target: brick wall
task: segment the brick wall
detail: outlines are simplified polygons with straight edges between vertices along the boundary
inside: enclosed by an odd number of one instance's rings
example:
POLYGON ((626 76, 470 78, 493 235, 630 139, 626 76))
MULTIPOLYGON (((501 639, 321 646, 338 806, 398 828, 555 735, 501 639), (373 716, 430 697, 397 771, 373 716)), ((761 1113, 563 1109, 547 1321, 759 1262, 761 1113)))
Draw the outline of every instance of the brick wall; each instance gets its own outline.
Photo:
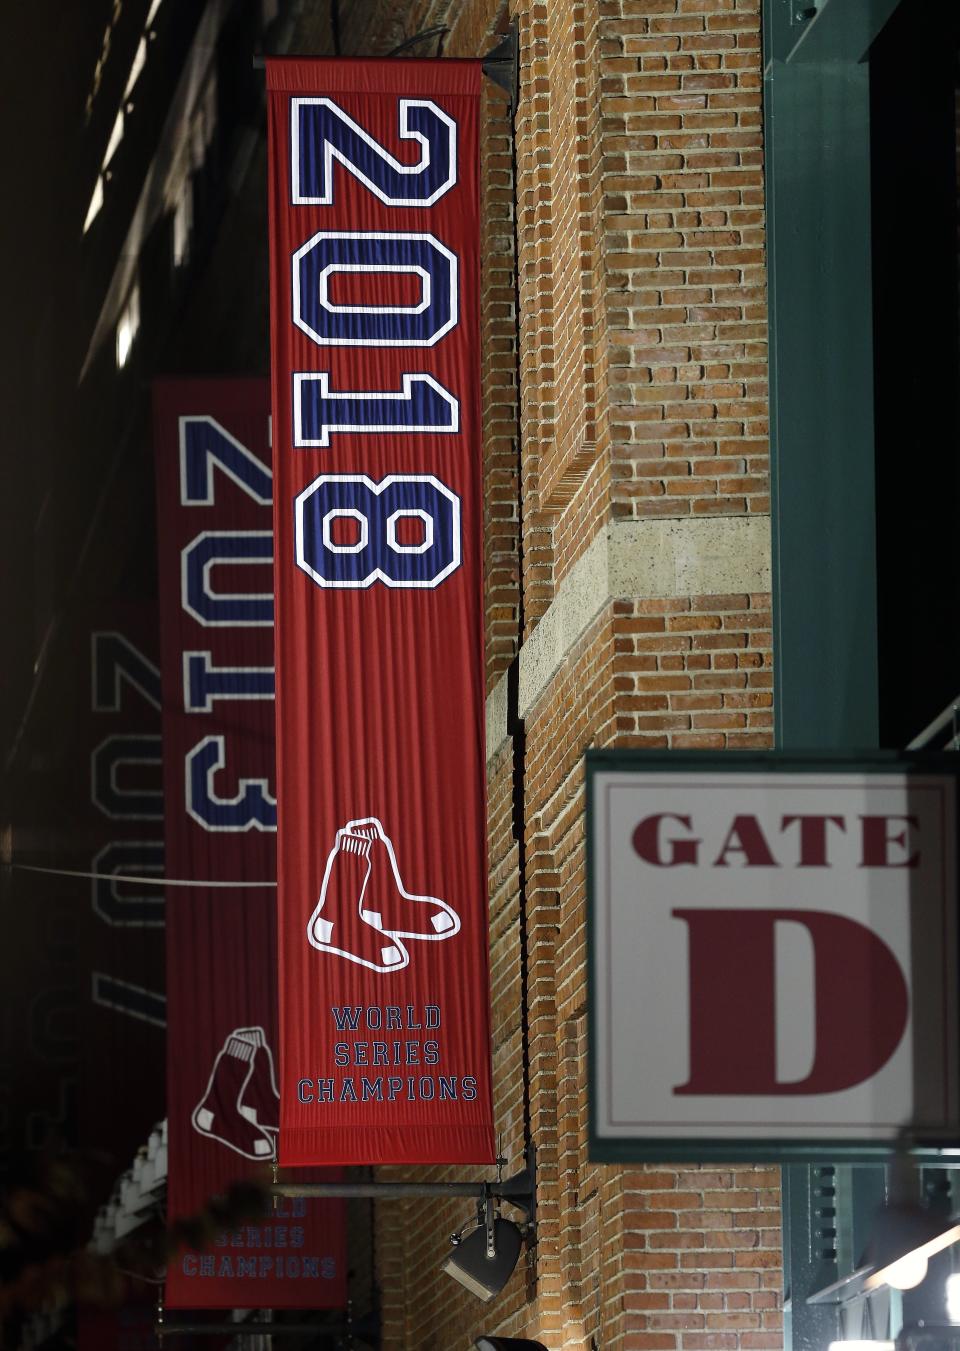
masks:
POLYGON ((629 1259, 625 1299, 630 1329, 626 1344, 638 1351, 669 1351, 678 1346, 688 1351, 734 1351, 738 1347, 763 1350, 781 1343, 780 1197, 779 1169, 660 1167, 625 1175, 624 1185, 630 1204, 630 1227, 625 1237, 629 1259))
POLYGON ((771 622, 769 594, 753 595, 716 595, 616 601, 615 610, 618 617, 616 651, 618 680, 617 729, 622 734, 618 744, 695 749, 756 748, 771 744, 772 712, 771 622))
MULTIPOLYGON (((375 1237, 387 1346, 433 1351, 468 1347, 481 1332, 538 1338, 550 1349, 615 1347, 630 1351, 774 1351, 781 1343, 780 1175, 773 1168, 669 1166, 620 1168, 587 1160, 587 1125, 583 752, 590 746, 737 748, 771 744, 772 690, 769 573, 759 0, 509 0, 520 26, 522 77, 515 127, 516 184, 505 100, 492 88, 483 95, 482 315, 488 691, 503 694, 508 666, 518 658, 526 753, 492 723, 488 770, 493 1052, 496 1113, 511 1168, 517 1166, 528 1131, 539 1154, 538 1238, 501 1297, 486 1307, 438 1272, 448 1233, 465 1220, 470 1205, 441 1202, 378 1205, 375 1237), (560 662, 544 663, 538 644, 561 611, 569 637, 560 662), (520 785, 526 866, 522 888, 514 817, 520 785), (599 568, 593 555, 601 535, 625 566, 599 568), (644 572, 644 550, 673 558, 675 566, 644 572), (688 584, 690 554, 703 558, 688 584)), ((445 56, 476 56, 492 46, 510 13, 499 0, 380 0, 353 47, 371 54, 434 23, 446 23, 445 56)))

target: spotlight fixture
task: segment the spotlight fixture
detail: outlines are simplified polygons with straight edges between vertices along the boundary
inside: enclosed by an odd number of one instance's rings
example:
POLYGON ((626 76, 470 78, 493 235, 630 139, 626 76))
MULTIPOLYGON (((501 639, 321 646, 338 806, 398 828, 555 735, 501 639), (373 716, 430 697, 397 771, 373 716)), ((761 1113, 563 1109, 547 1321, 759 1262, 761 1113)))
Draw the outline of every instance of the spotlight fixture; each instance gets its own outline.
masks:
POLYGON ((476 1220, 477 1227, 466 1238, 462 1237, 464 1227, 450 1237, 455 1250, 442 1265, 442 1270, 486 1303, 501 1291, 509 1279, 519 1259, 522 1237, 521 1228, 511 1221, 504 1219, 495 1212, 493 1193, 487 1188, 478 1208, 476 1220))
MULTIPOLYGON (((525 1152, 525 1169, 506 1181, 499 1174, 505 1160, 498 1159, 498 1177, 496 1181, 483 1183, 476 1214, 450 1237, 454 1250, 440 1268, 483 1301, 488 1302, 503 1289, 517 1264, 523 1239, 533 1234, 536 1215, 536 1151, 531 1143, 525 1152), (524 1214, 523 1226, 501 1216, 498 1211, 501 1200, 506 1200, 524 1214), (464 1238, 464 1233, 472 1225, 477 1226, 464 1238)), ((491 1346, 513 1347, 515 1343, 486 1339, 491 1346)), ((519 1351, 526 1345, 536 1347, 537 1343, 516 1342, 519 1351)))

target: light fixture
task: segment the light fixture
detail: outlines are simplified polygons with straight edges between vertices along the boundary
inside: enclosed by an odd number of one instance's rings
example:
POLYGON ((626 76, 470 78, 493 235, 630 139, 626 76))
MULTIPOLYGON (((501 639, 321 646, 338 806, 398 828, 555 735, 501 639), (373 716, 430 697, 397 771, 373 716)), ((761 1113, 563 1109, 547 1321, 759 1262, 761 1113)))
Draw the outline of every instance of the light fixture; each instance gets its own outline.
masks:
POLYGON ((129 295, 117 325, 115 354, 117 368, 122 369, 128 362, 132 348, 140 326, 140 312, 139 289, 135 284, 129 295))
POLYGON ((830 1341, 828 1351, 894 1351, 895 1342, 891 1340, 849 1339, 849 1340, 830 1341))
POLYGON ((960 1323, 960 1274, 953 1274, 948 1276, 945 1283, 946 1308, 948 1321, 953 1324, 960 1323))
POLYGON ((486 1303, 503 1289, 513 1272, 519 1259, 523 1236, 519 1225, 496 1214, 493 1194, 488 1188, 478 1207, 475 1230, 464 1238, 462 1229, 450 1237, 455 1249, 442 1265, 441 1269, 486 1303))
POLYGON ((104 179, 102 175, 98 175, 87 211, 83 226, 83 233, 85 234, 102 207, 104 199, 104 179))
POLYGON ((547 1351, 543 1344, 537 1341, 519 1338, 488 1337, 484 1336, 477 1339, 474 1343, 474 1347, 479 1351, 547 1351))
POLYGON ((960 1225, 956 1218, 932 1213, 915 1202, 895 1202, 887 1205, 878 1212, 870 1242, 865 1253, 865 1259, 872 1269, 864 1282, 864 1290, 870 1293, 885 1284, 902 1291, 916 1286, 926 1277, 929 1258, 960 1240, 960 1225))

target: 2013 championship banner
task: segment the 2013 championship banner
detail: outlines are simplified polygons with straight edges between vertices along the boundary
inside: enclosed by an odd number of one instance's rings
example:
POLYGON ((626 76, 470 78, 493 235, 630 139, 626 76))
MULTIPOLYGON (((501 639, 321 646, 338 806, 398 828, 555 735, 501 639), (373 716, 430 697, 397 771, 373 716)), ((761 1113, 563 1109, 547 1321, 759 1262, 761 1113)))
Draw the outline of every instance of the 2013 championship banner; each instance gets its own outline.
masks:
MULTIPOLYGON (((274 791, 272 532, 268 392, 265 380, 159 381, 154 388, 160 582, 166 873, 171 879, 212 881, 212 887, 167 887, 167 995, 168 1209, 171 1219, 198 1213, 232 1183, 266 1168, 275 1160, 278 1117, 275 901, 276 805, 274 791), (226 886, 240 881, 264 886, 226 886)), ((169 1263, 165 1299, 171 1308, 343 1307, 346 1292, 344 1203, 332 1200, 289 1200, 262 1219, 221 1234, 207 1250, 181 1252, 169 1263)))
POLYGON ((280 1160, 283 1164, 488 1162, 494 1158, 490 1066, 485 829, 484 675, 482 629, 478 166, 479 62, 270 60, 268 65, 277 630, 276 635, 281 1094, 280 1160))

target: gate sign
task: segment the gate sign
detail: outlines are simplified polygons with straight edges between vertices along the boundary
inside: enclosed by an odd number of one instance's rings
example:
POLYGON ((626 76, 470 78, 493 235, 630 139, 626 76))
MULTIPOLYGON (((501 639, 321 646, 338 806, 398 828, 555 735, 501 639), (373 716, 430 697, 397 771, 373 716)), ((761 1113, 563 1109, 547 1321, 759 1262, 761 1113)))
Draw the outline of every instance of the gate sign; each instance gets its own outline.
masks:
POLYGON ((956 772, 948 758, 879 755, 867 761, 780 755, 606 752, 588 752, 591 1063, 591 1150, 596 1159, 807 1157, 872 1153, 904 1136, 931 1147, 958 1141, 956 772))
POLYGON ((280 972, 280 1161, 282 1165, 489 1162, 494 1156, 490 1068, 481 544, 478 143, 479 63, 446 61, 336 61, 281 59, 268 61, 273 391, 275 461, 277 797, 280 972))

